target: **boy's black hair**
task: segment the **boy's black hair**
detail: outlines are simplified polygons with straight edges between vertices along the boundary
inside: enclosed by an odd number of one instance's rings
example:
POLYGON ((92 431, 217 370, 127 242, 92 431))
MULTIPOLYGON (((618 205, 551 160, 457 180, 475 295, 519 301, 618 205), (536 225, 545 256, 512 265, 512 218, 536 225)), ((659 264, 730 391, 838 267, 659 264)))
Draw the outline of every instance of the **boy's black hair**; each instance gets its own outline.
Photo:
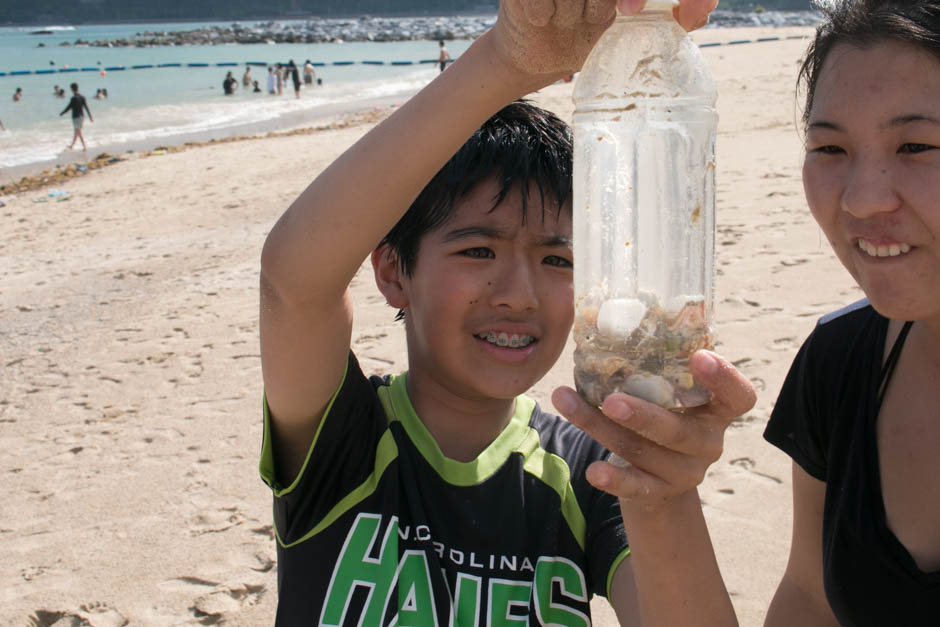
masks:
POLYGON ((895 0, 815 0, 816 8, 824 14, 825 20, 817 29, 816 34, 802 62, 797 84, 805 84, 806 98, 803 114, 803 123, 807 123, 813 106, 815 89, 823 66, 833 48, 839 44, 847 44, 863 49, 880 42, 891 41, 910 44, 940 59, 940 1, 934 0, 901 1, 895 0))
POLYGON ((415 269, 419 244, 425 234, 443 225, 452 214, 455 202, 472 191, 476 185, 492 176, 497 177, 501 188, 493 199, 492 212, 515 187, 521 192, 523 224, 526 219, 529 188, 533 184, 537 187, 543 213, 547 204, 555 205, 558 213, 570 205, 572 190, 572 140, 569 126, 552 113, 523 100, 518 100, 496 113, 480 127, 429 182, 399 221, 380 242, 379 246, 388 245, 406 276, 411 276, 415 269))

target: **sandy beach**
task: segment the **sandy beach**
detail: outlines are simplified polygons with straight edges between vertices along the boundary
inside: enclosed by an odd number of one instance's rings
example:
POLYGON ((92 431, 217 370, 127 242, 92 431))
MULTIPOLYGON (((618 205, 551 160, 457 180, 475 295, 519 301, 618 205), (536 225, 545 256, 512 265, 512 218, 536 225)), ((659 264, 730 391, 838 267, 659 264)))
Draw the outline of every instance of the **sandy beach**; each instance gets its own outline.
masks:
MULTIPOLYGON (((259 257, 264 238, 281 212, 324 167, 395 106, 383 103, 378 110, 340 112, 319 131, 127 155, 109 166, 0 198, 0 443, 0 625, 271 625, 276 604, 276 569, 270 495, 256 471, 261 439, 261 376, 257 326, 259 257)), ((724 453, 699 489, 722 570, 743 627, 758 627, 785 565, 790 539, 790 461, 760 438, 790 361, 819 316, 861 297, 806 209, 800 178, 801 147, 794 87, 800 57, 809 28, 709 29, 694 34, 699 43, 778 37, 782 39, 703 49, 719 87, 717 279, 715 289, 719 351, 751 378, 760 393, 756 407, 728 430, 724 453)), ((370 268, 363 268, 353 282, 356 316, 353 343, 364 369, 379 373, 405 370, 404 332, 374 286, 370 268)), ((552 388, 571 383, 571 341, 560 362, 530 394, 547 408, 552 388)), ((542 89, 533 99, 571 120, 571 83, 542 89)), ((605 600, 594 600, 596 626, 616 625, 605 600)))

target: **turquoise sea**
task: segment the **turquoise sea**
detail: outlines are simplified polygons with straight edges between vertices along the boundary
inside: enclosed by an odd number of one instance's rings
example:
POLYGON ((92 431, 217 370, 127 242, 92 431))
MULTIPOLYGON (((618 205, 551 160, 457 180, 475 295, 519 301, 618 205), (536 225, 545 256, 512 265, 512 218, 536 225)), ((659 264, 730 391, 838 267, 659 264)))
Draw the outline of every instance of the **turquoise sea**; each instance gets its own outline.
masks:
MULTIPOLYGON (((326 111, 362 100, 406 98, 432 79, 438 71, 436 64, 418 62, 438 57, 438 44, 434 41, 297 44, 253 44, 203 45, 141 48, 125 47, 60 46, 61 42, 112 40, 147 31, 192 30, 212 23, 178 23, 25 27, 0 27, 0 104, 0 120, 7 129, 0 132, 0 169, 59 159, 72 135, 70 115, 58 116, 69 100, 54 97, 54 86, 67 87, 77 81, 96 121, 84 127, 90 155, 104 147, 112 149, 164 138, 226 132, 265 124, 269 127, 302 125, 326 111), (279 97, 266 94, 267 65, 292 59, 300 67, 308 59, 314 62, 323 86, 302 89, 300 99, 295 98, 291 85, 279 97), (247 63, 266 64, 251 66, 251 72, 263 89, 262 93, 253 93, 240 85, 247 63), (230 69, 239 80, 239 91, 232 97, 222 96, 222 80, 230 69), (177 64, 181 67, 131 69, 135 65, 177 64), (105 101, 93 98, 98 88, 106 88, 109 96, 105 101), (17 86, 23 89, 23 101, 13 103, 12 96, 17 86), (384 61, 383 65, 365 64, 361 61, 384 61), (208 64, 204 67, 187 67, 189 63, 208 64), (49 30, 51 34, 31 34, 37 30, 49 30), (28 75, 10 74, 30 70, 28 75), (390 64, 411 61, 413 65, 390 64), (333 65, 350 60, 350 65, 333 65)), ((472 42, 459 40, 446 43, 452 57, 458 57, 472 42)))

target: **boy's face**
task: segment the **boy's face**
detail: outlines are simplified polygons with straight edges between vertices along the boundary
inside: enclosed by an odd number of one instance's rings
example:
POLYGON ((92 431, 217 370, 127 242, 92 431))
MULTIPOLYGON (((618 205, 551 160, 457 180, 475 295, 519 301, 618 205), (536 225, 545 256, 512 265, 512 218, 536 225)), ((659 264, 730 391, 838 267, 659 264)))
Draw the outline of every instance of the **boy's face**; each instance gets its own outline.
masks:
POLYGON ((401 278, 408 339, 410 382, 414 389, 443 391, 465 400, 509 399, 531 388, 552 366, 565 346, 573 319, 573 286, 570 209, 556 217, 555 207, 548 207, 543 215, 537 188, 529 194, 526 223, 521 222, 521 194, 513 191, 495 210, 490 211, 498 189, 492 178, 478 185, 469 195, 457 201, 453 215, 442 226, 422 237, 412 275, 401 278))

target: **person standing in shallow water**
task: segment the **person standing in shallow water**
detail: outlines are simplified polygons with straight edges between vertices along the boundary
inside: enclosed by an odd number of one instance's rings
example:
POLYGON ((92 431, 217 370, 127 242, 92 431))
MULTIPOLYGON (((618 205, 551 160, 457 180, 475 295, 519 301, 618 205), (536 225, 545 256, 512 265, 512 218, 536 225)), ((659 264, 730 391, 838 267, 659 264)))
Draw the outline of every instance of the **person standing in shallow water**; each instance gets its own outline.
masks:
POLYGON ((90 123, 94 121, 86 100, 79 92, 79 87, 77 83, 72 83, 70 86, 73 93, 69 103, 66 107, 60 114, 60 116, 71 110, 72 114, 73 129, 74 131, 72 141, 68 147, 69 150, 73 149, 76 139, 81 141, 83 151, 88 150, 85 142, 82 131, 84 119, 84 113, 87 111, 90 123))
POLYGON ((440 51, 438 60, 441 72, 445 69, 447 64, 451 58, 443 40, 440 40, 439 43, 440 51))

